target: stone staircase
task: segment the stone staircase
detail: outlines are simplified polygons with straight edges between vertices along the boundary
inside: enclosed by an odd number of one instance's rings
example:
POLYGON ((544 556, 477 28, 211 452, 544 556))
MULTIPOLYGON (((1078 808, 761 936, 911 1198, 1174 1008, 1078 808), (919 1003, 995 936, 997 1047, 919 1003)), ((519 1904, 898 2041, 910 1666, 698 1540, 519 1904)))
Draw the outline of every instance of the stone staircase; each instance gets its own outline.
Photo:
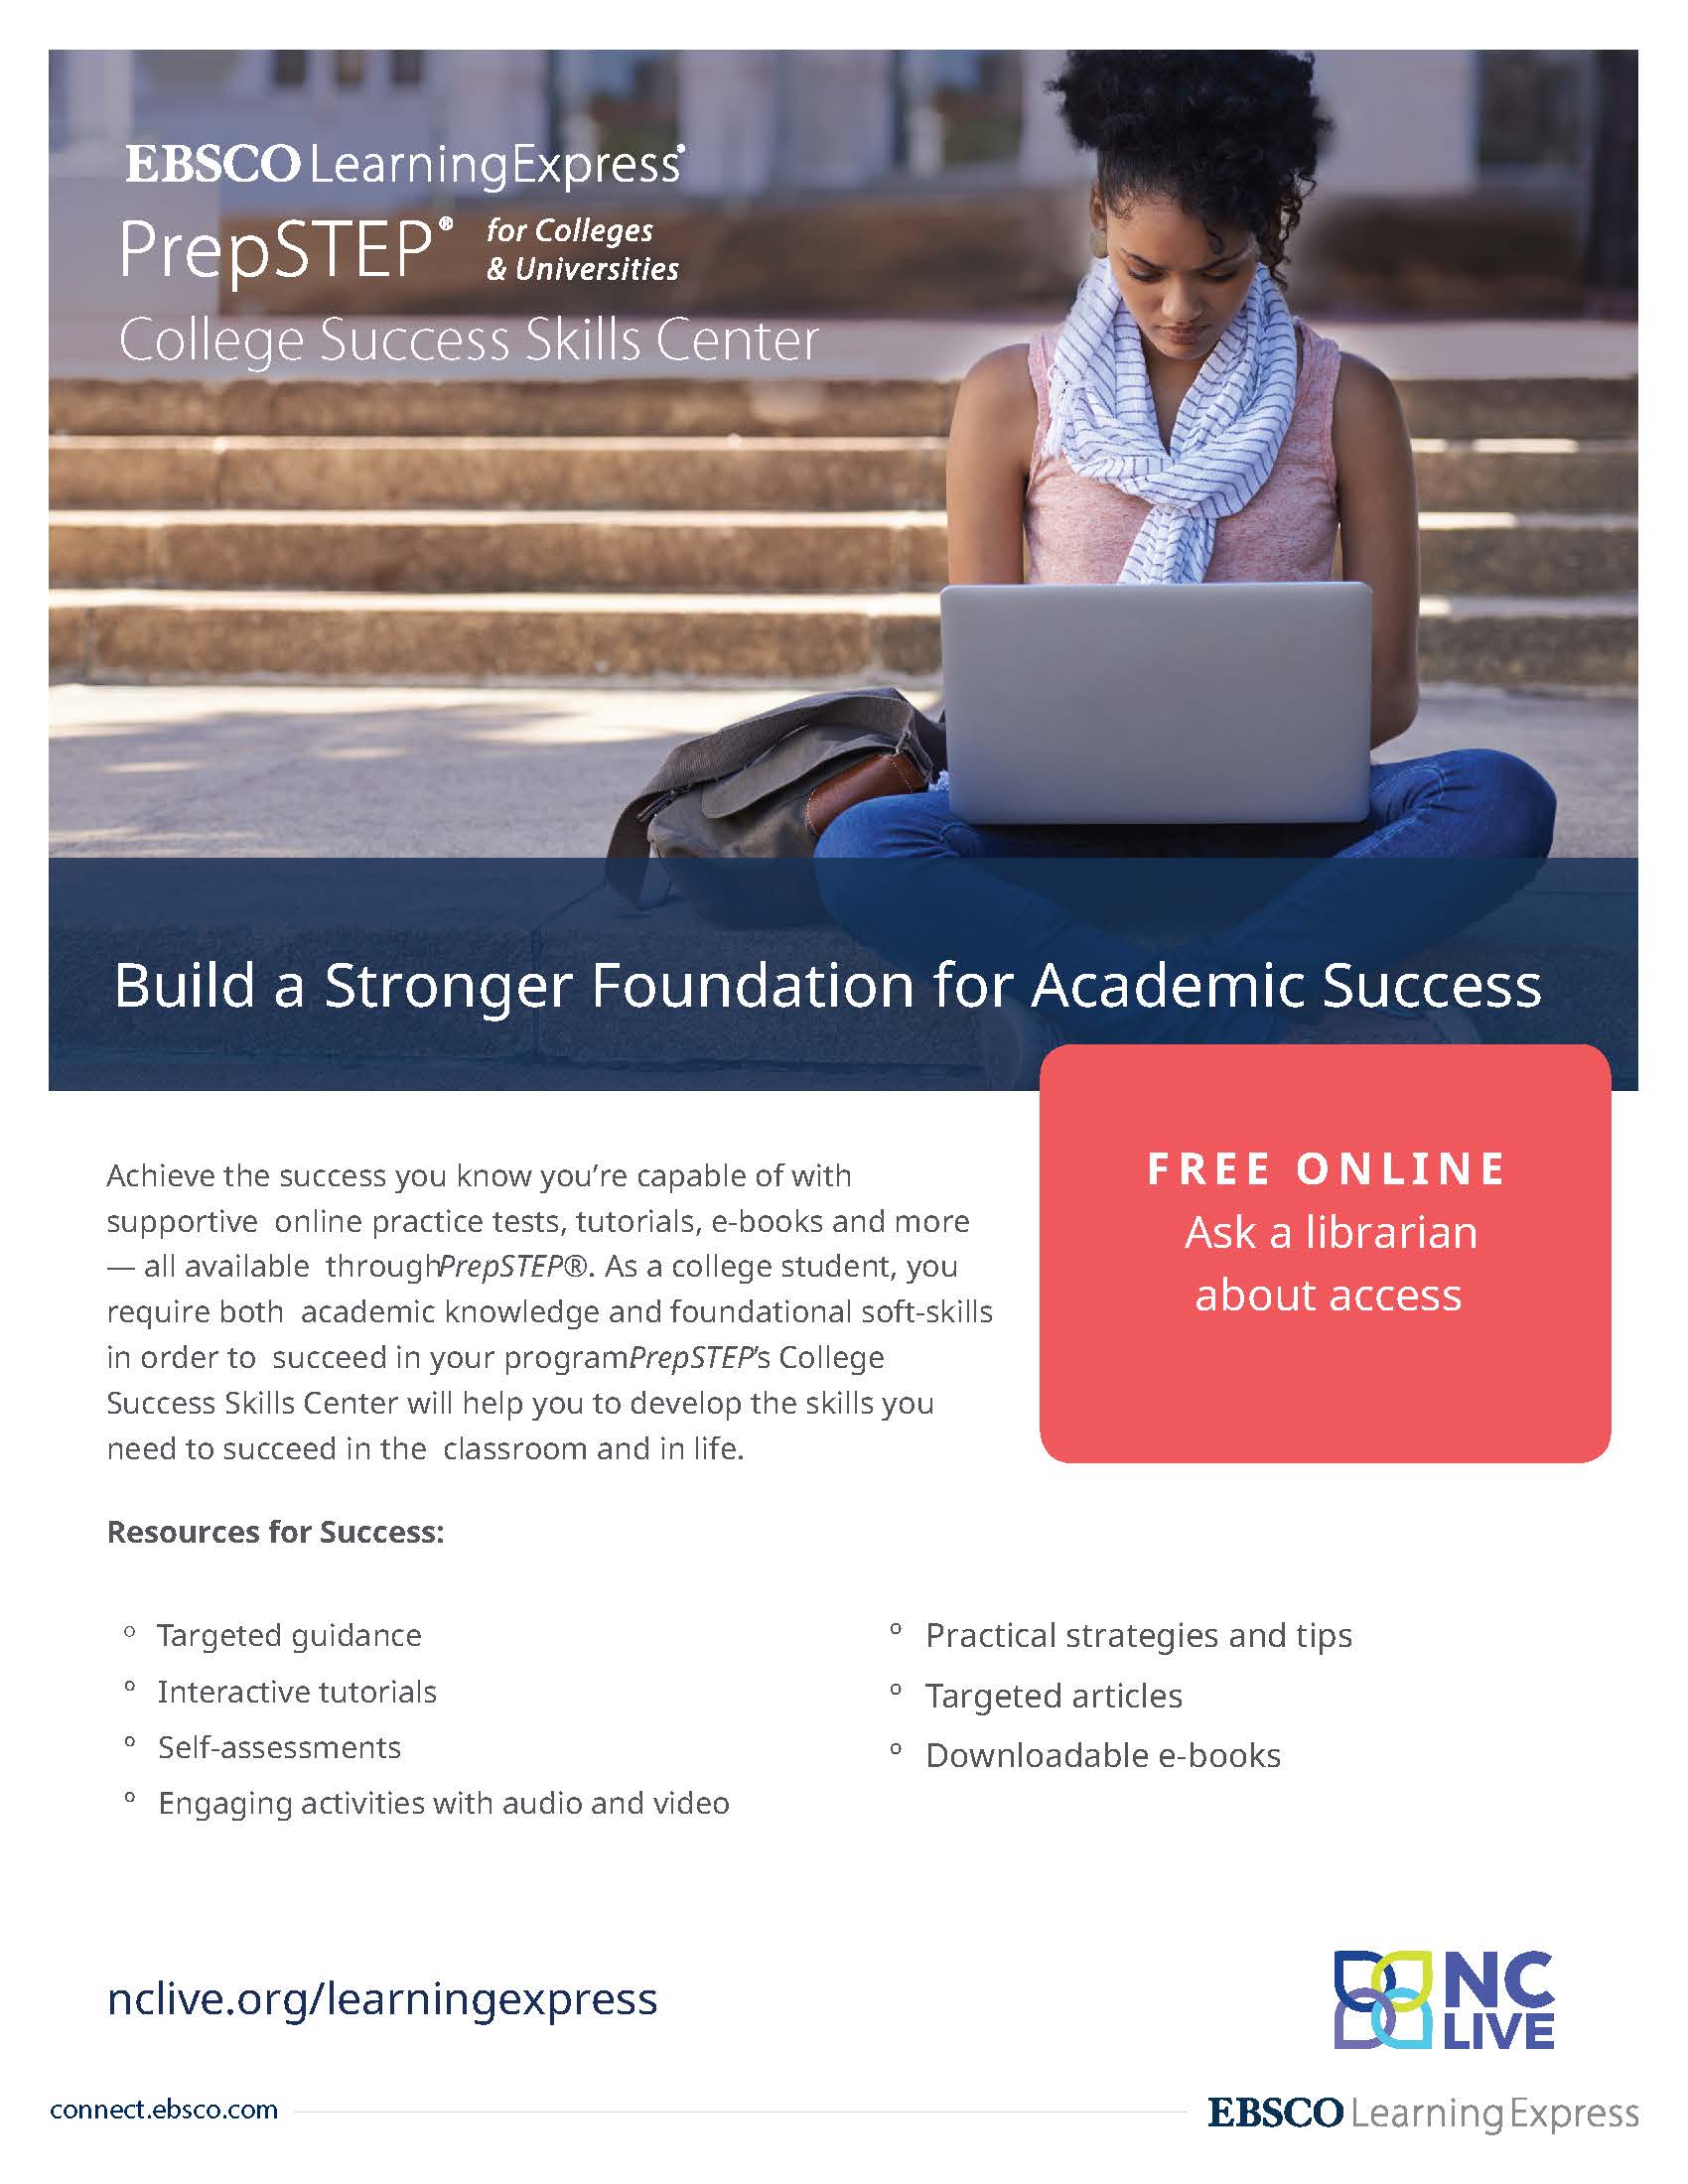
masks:
MULTIPOLYGON (((938 668, 936 590, 943 580, 943 437, 954 386, 933 380, 627 381, 592 382, 56 382, 52 397, 51 660, 58 679, 114 683, 264 680, 481 684, 614 680, 798 684, 933 678, 938 668)), ((1633 379, 1406 380, 1423 511, 1426 681, 1587 690, 1635 680, 1636 463, 1633 379)))

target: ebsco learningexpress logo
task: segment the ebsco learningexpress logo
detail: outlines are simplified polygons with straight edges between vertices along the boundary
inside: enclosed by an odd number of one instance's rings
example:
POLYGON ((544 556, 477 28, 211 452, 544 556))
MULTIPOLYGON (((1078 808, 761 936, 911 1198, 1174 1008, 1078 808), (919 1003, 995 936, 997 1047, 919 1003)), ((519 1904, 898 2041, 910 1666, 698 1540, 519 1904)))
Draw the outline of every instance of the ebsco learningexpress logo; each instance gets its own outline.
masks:
POLYGON ((1447 1952, 1442 1961, 1442 1985, 1438 1992, 1435 1953, 1427 1950, 1337 1950, 1335 1956, 1336 2018, 1334 2046, 1339 2050, 1423 2051, 1437 2047, 1437 2017, 1440 2012, 1444 2051, 1553 2049, 1555 1995, 1540 1982, 1539 1975, 1551 1961, 1548 1952, 1523 1950, 1503 1962, 1499 1951, 1484 1952, 1477 1963, 1458 1951, 1447 1952))

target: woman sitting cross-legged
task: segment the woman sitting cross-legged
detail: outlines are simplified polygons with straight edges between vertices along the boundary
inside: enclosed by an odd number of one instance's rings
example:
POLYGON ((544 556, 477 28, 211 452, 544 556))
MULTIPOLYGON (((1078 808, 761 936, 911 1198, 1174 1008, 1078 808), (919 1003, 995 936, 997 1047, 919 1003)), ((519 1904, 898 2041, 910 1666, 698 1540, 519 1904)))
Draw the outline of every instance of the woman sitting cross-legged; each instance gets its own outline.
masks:
MULTIPOLYGON (((962 383, 951 430, 947 478, 949 579, 958 585, 1329 581, 1339 542, 1342 575, 1372 592, 1371 737, 1374 748, 1404 734, 1417 714, 1418 517, 1412 452, 1397 395, 1385 375, 1291 316, 1280 272, 1325 132, 1309 60, 1286 52, 1075 52, 1055 85, 1071 135, 1097 155, 1090 205, 1095 262, 1060 329, 982 358, 962 383)), ((1165 854, 1321 860, 1483 859, 1486 873, 1449 886, 1450 931, 1514 890, 1551 848, 1556 798, 1539 772, 1502 751, 1463 750, 1372 765, 1369 814, 1356 824, 1207 829, 973 826, 951 809, 947 785, 855 805, 827 828, 816 847, 821 889, 839 920, 889 958, 928 971, 925 942, 909 932, 901 888, 873 880, 887 860, 965 861, 1165 854)), ((1054 898, 1036 900, 996 873, 948 877, 958 930, 980 962, 1018 971, 1048 961, 1120 963, 1120 941, 1054 898)), ((1213 960, 1342 946, 1352 891, 1311 871, 1206 945, 1213 960)), ((1380 958, 1425 943, 1421 915, 1374 937, 1380 958)), ((1021 1022, 1028 1064, 1070 1024, 1021 1022)))

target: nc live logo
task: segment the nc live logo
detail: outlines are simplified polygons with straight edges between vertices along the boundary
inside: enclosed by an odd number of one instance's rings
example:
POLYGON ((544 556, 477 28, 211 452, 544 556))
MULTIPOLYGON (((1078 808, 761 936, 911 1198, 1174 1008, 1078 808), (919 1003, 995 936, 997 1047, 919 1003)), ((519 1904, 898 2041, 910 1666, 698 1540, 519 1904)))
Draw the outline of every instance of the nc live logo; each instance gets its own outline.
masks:
POLYGON ((1442 1960, 1442 1982, 1438 1991, 1435 1954, 1426 1950, 1398 1950, 1383 1954, 1366 1950, 1338 1950, 1335 1957, 1336 2017, 1334 2046, 1339 2050, 1429 2050, 1435 2048, 1438 2016, 1442 2027, 1441 2047, 1447 2051, 1554 2048, 1554 1997, 1541 1977, 1551 1958, 1545 1951, 1523 1951, 1503 1962, 1498 1951, 1484 1952, 1477 1963, 1460 1952, 1448 1951, 1442 1960))

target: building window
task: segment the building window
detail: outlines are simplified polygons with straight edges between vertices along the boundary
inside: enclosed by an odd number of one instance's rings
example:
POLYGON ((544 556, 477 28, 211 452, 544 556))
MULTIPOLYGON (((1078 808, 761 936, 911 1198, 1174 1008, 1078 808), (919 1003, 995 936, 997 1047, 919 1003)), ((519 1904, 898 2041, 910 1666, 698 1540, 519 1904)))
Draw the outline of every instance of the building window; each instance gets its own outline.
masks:
POLYGON ((1590 55, 1579 53, 1496 51, 1480 55, 1478 130, 1478 161, 1484 171, 1536 171, 1578 168, 1587 156, 1591 99, 1590 55))
POLYGON ((407 88, 420 86, 424 76, 424 54, 420 51, 395 51, 391 53, 390 79, 394 87, 407 88))
POLYGON ((961 166, 1011 162, 1018 157, 1024 126, 1023 55, 1012 52, 919 51, 897 55, 897 112, 900 163, 914 175, 928 176, 961 166))
POLYGON ((679 73, 677 54, 643 51, 557 52, 552 58, 553 150, 612 156, 671 153, 679 136, 679 73))
POLYGON ((272 55, 271 81, 276 88, 291 89, 303 87, 308 79, 308 54, 304 51, 275 51, 272 55))
POLYGON ((344 89, 354 89, 362 87, 365 79, 366 55, 362 52, 336 51, 334 55, 334 77, 337 87, 344 89))
POLYGON ((591 116, 597 130, 598 151, 611 154, 660 153, 671 149, 678 137, 678 57, 671 53, 599 53, 592 57, 591 116))

